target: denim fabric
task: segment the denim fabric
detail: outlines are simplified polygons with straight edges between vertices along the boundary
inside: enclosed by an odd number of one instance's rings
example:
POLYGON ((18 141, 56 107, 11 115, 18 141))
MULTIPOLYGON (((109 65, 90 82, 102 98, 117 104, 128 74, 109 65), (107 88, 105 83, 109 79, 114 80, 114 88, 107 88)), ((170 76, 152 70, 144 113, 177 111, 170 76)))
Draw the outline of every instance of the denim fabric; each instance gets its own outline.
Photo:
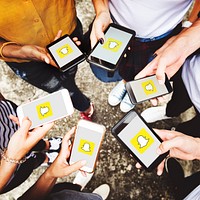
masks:
POLYGON ((93 73, 96 77, 97 78, 101 81, 104 82, 116 82, 122 80, 121 76, 119 74, 118 70, 114 70, 116 71, 113 73, 108 71, 93 64, 90 64, 91 69, 93 73))
POLYGON ((90 193, 81 192, 70 190, 64 189, 66 190, 63 190, 59 192, 50 194, 46 199, 51 200, 102 200, 102 199, 98 194, 90 193))

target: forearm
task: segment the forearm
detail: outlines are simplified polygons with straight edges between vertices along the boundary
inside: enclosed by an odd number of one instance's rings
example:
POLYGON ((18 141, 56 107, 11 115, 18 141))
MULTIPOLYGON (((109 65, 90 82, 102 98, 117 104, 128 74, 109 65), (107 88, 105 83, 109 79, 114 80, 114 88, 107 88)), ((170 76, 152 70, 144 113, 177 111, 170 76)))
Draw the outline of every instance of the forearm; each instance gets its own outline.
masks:
POLYGON ((200 138, 195 138, 197 143, 197 152, 196 159, 200 160, 200 138))
POLYGON ((6 161, 2 159, 1 161, 0 170, 0 193, 1 193, 3 189, 8 182, 15 171, 18 165, 18 164, 6 162, 6 161))
POLYGON ((98 16, 100 13, 105 12, 109 13, 109 11, 108 0, 93 0, 93 3, 96 15, 98 16))
POLYGON ((174 42, 176 43, 177 42, 180 44, 182 44, 182 47, 184 51, 185 57, 186 58, 194 52, 199 48, 200 48, 200 36, 199 32, 200 28, 200 19, 199 19, 193 23, 192 26, 186 29, 184 29, 184 31, 179 34, 174 42))
POLYGON ((41 176, 35 184, 20 197, 19 200, 25 200, 29 199, 34 200, 42 200, 49 194, 56 182, 57 178, 52 177, 49 173, 47 168, 47 170, 41 176))

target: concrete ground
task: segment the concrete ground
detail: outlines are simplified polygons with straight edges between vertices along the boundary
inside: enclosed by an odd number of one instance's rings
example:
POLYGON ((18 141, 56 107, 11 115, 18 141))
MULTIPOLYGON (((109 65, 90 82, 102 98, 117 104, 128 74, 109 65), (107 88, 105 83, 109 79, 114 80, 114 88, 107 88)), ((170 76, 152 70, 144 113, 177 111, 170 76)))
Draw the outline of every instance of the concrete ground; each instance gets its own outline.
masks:
MULTIPOLYGON (((112 135, 110 131, 112 127, 124 114, 120 111, 119 107, 111 107, 107 102, 107 98, 110 91, 116 83, 103 83, 96 79, 92 73, 87 62, 83 62, 79 67, 76 79, 81 90, 94 102, 95 110, 93 121, 105 125, 107 129, 106 135, 101 150, 94 176, 84 190, 84 191, 89 192, 101 184, 106 183, 110 185, 111 191, 108 200, 127 200, 131 199, 136 200, 152 199, 173 200, 174 198, 173 187, 170 182, 166 173, 159 177, 157 176, 155 171, 148 173, 142 169, 139 170, 135 168, 136 161, 123 149, 112 135)), ((19 105, 29 99, 35 99, 48 94, 34 87, 17 77, 8 67, 4 62, 0 62, 0 90, 4 96, 19 105)), ((40 175, 45 169, 45 167, 40 167, 33 172, 33 174, 23 184, 6 194, 0 196, 0 200, 10 200, 15 199, 34 183, 40 175)), ((54 135, 60 135, 62 136, 71 128, 76 125, 79 118, 79 114, 76 110, 72 118, 67 118, 57 121, 54 127, 50 132, 47 137, 50 137, 54 135)), ((79 0, 77 3, 77 7, 78 15, 84 26, 85 31, 94 16, 93 6, 89 0, 79 0)), ((162 121, 152 124, 152 127, 169 129, 182 121, 188 120, 192 117, 194 112, 191 108, 179 117, 162 121)), ((198 170, 200 166, 200 161, 195 161, 191 162, 187 161, 181 161, 181 163, 184 167, 186 175, 188 175, 198 170)), ((136 108, 139 112, 150 106, 149 102, 138 105, 136 108)), ((72 181, 75 175, 74 173, 70 176, 59 180, 60 181, 72 181)))

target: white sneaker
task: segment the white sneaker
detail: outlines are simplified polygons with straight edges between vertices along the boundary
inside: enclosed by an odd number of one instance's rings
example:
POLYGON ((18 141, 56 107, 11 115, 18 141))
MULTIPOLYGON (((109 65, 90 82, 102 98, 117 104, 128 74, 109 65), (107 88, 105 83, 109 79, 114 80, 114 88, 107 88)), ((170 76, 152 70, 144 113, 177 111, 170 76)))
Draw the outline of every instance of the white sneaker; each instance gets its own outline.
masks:
POLYGON ((95 193, 102 197, 103 200, 106 200, 110 192, 110 188, 108 184, 103 184, 101 185, 95 189, 92 193, 95 193))
POLYGON ((108 102, 111 106, 115 106, 119 104, 122 100, 126 92, 125 83, 122 81, 120 81, 111 91, 109 94, 108 98, 108 102))
POLYGON ((135 106, 136 105, 132 104, 128 95, 128 94, 127 92, 120 104, 120 109, 121 111, 126 113, 127 112, 134 108, 135 106))
POLYGON ((85 189, 84 188, 91 179, 94 173, 86 173, 87 176, 82 176, 84 175, 80 172, 82 171, 78 171, 78 173, 76 175, 75 179, 73 180, 73 184, 76 184, 81 186, 81 190, 85 189))
POLYGON ((155 122, 159 120, 162 120, 172 118, 167 116, 166 115, 166 105, 162 105, 164 106, 160 106, 152 107, 148 108, 141 113, 141 115, 145 120, 147 123, 151 123, 155 122))

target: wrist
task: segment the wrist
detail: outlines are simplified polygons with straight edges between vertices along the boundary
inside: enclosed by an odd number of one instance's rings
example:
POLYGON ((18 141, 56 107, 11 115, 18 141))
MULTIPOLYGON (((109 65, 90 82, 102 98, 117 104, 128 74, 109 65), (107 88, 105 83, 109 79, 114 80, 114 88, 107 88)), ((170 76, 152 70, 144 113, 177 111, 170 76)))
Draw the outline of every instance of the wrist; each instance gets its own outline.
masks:
POLYGON ((196 138, 197 142, 197 152, 196 159, 200 160, 200 138, 196 138))

